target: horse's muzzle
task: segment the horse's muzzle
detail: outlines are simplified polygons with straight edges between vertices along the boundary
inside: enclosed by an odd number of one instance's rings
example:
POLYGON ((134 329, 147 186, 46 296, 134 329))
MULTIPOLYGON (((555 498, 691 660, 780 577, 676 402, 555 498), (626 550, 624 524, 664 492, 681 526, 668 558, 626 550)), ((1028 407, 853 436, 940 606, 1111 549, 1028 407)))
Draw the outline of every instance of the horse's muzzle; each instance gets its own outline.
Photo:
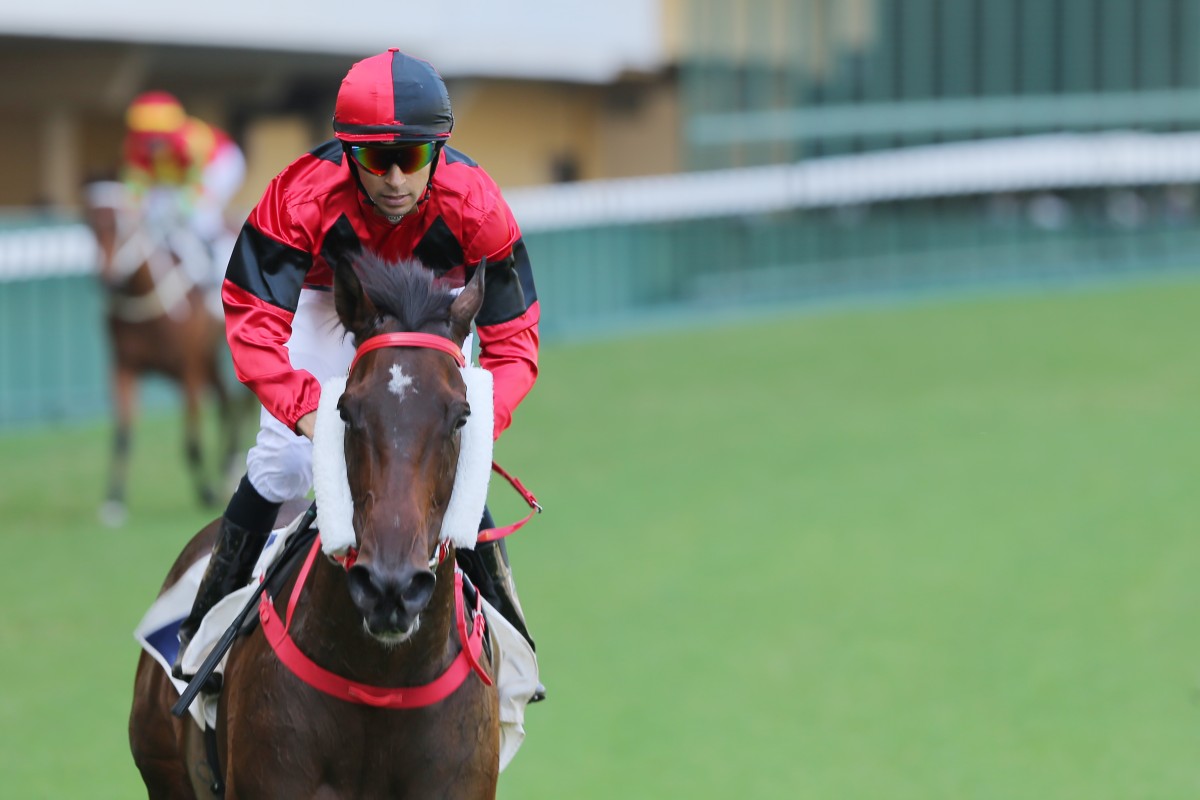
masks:
POLYGON ((436 578, 433 571, 406 566, 399 570, 386 571, 376 566, 359 562, 348 571, 349 590, 352 600, 363 615, 364 623, 371 634, 382 639, 403 639, 412 633, 419 615, 426 607, 433 594, 436 578))

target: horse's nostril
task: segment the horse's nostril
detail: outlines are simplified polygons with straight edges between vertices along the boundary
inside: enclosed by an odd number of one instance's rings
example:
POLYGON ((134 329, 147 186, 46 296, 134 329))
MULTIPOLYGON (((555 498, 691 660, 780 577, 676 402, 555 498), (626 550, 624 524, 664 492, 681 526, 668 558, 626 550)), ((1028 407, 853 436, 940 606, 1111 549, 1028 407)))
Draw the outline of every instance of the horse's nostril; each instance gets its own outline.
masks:
POLYGON ((351 599, 366 617, 390 619, 402 617, 412 618, 422 612, 432 597, 436 582, 434 574, 428 570, 405 570, 389 573, 360 563, 348 571, 348 582, 351 599))
POLYGON ((431 571, 423 571, 414 575, 408 585, 403 591, 401 595, 403 606, 411 613, 422 610, 428 603, 433 593, 436 582, 436 576, 431 571))
POLYGON ((380 592, 371 577, 369 570, 356 564, 348 572, 347 577, 350 594, 353 601, 359 608, 366 609, 378 602, 380 598, 380 592))

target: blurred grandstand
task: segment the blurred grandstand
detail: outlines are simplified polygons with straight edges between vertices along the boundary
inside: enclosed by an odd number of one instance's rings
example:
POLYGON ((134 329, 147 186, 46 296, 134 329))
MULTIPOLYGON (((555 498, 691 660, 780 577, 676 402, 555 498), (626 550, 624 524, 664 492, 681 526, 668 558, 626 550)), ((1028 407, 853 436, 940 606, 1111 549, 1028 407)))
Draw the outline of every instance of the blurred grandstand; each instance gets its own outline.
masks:
MULTIPOLYGON (((552 106, 570 93, 589 96, 588 126, 554 128, 555 145, 518 152, 506 175, 502 147, 486 162, 504 185, 536 260, 546 339, 606 331, 631 322, 869 295, 1157 274, 1196 269, 1200 124, 1200 1, 1174 0, 660 0, 652 14, 661 48, 605 76, 479 76, 477 64, 450 78, 451 94, 527 91, 552 106)), ((68 207, 10 214, 0 231, 0 424, 94 414, 105 404, 97 300, 90 279, 90 241, 68 207)), ((529 104, 515 105, 521 120, 487 116, 486 125, 521 132, 529 147, 529 104)), ((473 156, 471 127, 466 116, 454 135, 473 156)))

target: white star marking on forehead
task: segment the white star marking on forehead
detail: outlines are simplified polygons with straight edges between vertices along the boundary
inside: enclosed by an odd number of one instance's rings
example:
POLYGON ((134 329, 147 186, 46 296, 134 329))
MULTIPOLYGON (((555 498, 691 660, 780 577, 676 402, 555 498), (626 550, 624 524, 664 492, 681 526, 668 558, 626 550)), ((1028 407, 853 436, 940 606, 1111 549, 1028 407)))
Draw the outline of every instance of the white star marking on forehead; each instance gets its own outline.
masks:
POLYGON ((410 387, 413 393, 418 393, 414 385, 413 378, 405 375, 400 365, 393 365, 390 369, 391 379, 388 385, 388 389, 397 396, 399 400, 403 401, 410 387))

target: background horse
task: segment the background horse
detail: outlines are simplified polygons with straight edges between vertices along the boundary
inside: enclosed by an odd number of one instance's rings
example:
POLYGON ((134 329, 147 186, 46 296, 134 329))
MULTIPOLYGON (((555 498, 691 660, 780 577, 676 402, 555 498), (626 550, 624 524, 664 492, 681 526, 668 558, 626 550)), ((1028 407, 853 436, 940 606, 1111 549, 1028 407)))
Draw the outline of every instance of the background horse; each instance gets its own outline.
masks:
POLYGON ((100 278, 106 294, 105 320, 111 347, 111 380, 115 425, 107 498, 101 510, 102 521, 113 526, 125 521, 125 498, 132 429, 139 377, 153 373, 167 377, 182 390, 185 412, 185 457, 200 503, 210 507, 219 500, 204 466, 202 407, 206 392, 210 392, 218 405, 223 435, 222 471, 231 475, 238 452, 238 423, 241 413, 224 378, 225 343, 223 321, 184 262, 211 259, 197 238, 182 235, 183 231, 150 225, 129 205, 122 185, 107 181, 90 184, 85 191, 87 221, 97 240, 100 278))
MULTIPOLYGON (((289 669, 259 626, 230 649, 217 716, 217 750, 227 797, 426 798, 494 798, 499 770, 499 709, 489 652, 480 652, 483 617, 464 620, 453 547, 442 535, 459 466, 460 432, 470 413, 465 382, 451 351, 461 347, 482 301, 484 271, 481 267, 458 297, 434 285, 431 273, 418 265, 365 262, 357 275, 350 266, 339 267, 334 285, 338 315, 359 349, 340 397, 327 391, 321 405, 334 401, 345 425, 344 454, 350 499, 346 515, 354 556, 342 564, 313 551, 302 578, 292 577, 260 613, 290 618, 290 638, 315 667, 357 687, 344 698, 314 688, 289 669), (472 663, 461 682, 432 702, 407 702, 443 679, 469 655, 472 663), (395 335, 416 331, 416 343, 398 344, 395 335)), ((169 714, 178 694, 161 665, 143 652, 137 671, 130 725, 131 750, 152 798, 208 797, 210 778, 197 724, 169 714)), ((170 572, 164 590, 210 548, 217 522, 193 539, 170 572)), ((280 515, 281 524, 297 514, 294 506, 280 515)), ((478 513, 469 534, 476 536, 478 513)))

